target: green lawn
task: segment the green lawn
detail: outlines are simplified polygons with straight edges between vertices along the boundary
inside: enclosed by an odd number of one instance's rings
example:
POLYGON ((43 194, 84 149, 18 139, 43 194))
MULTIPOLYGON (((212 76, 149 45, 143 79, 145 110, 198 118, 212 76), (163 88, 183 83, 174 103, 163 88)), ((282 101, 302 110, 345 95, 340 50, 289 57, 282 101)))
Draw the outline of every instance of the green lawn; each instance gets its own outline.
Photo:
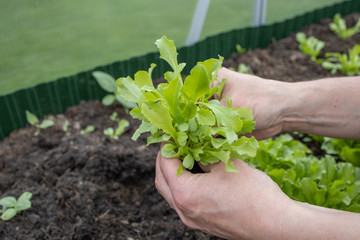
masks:
MULTIPOLYGON (((29 87, 39 83, 53 80, 63 76, 67 76, 102 65, 155 51, 154 41, 163 35, 175 40, 177 47, 183 46, 186 40, 197 1, 193 0, 172 1, 158 0, 134 0, 130 1, 110 0, 105 1, 89 0, 58 0, 0 0, 0 95, 6 94, 19 89, 29 87)), ((202 34, 202 38, 232 29, 251 25, 253 0, 212 0, 202 34)), ((342 1, 340 0, 268 0, 267 23, 278 21, 315 8, 342 1)))

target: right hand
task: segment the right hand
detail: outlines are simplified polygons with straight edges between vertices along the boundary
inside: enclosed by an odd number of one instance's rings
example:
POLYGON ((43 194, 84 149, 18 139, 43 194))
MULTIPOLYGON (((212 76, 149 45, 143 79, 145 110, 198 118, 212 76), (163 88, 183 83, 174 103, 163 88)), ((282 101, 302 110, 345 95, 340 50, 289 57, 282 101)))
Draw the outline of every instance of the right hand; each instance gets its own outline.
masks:
POLYGON ((238 107, 246 107, 252 111, 254 115, 254 120, 256 123, 255 130, 250 135, 255 137, 257 140, 261 140, 275 136, 283 131, 281 111, 281 106, 283 106, 286 93, 285 87, 288 86, 288 83, 266 79, 261 78, 253 75, 239 73, 223 68, 218 72, 218 80, 221 81, 224 77, 228 81, 225 83, 220 101, 224 105, 226 105, 226 100, 225 95, 232 99, 233 106, 238 107))

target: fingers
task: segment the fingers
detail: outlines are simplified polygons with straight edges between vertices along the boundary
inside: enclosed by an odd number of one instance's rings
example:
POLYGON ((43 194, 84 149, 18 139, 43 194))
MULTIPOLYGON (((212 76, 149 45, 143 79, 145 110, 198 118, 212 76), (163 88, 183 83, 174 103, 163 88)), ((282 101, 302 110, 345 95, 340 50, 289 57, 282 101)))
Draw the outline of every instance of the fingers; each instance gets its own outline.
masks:
POLYGON ((164 177, 160 167, 161 155, 160 151, 159 150, 156 161, 156 170, 155 185, 160 194, 161 194, 170 205, 173 209, 175 206, 172 194, 170 189, 164 177))
POLYGON ((196 230, 199 227, 191 220, 190 220, 186 213, 187 208, 183 206, 181 200, 179 201, 183 195, 182 193, 186 193, 192 187, 186 183, 191 183, 191 180, 187 181, 188 177, 191 179, 192 174, 185 169, 180 177, 176 175, 178 167, 181 165, 181 161, 178 159, 170 159, 163 157, 159 151, 156 162, 156 174, 155 183, 156 187, 159 192, 165 199, 169 204, 177 213, 185 225, 196 230), (178 205, 180 201, 180 207, 178 205))
POLYGON ((156 162, 156 174, 155 183, 156 187, 160 193, 168 202, 171 206, 173 208, 176 210, 176 203, 174 199, 179 195, 178 193, 184 190, 191 188, 191 182, 192 174, 185 169, 184 169, 182 174, 179 176, 177 176, 177 171, 178 167, 182 164, 180 160, 175 158, 167 158, 161 155, 161 150, 160 150, 157 157, 156 162))
MULTIPOLYGON (((213 81, 210 85, 210 88, 212 88, 220 84, 220 83, 224 78, 228 78, 224 74, 223 72, 228 70, 229 72, 229 70, 223 67, 223 68, 219 70, 217 80, 213 81)), ((212 97, 214 99, 219 100, 219 96, 215 93, 212 97)))
POLYGON ((184 187, 192 180, 188 180, 188 179, 193 177, 191 173, 184 168, 182 174, 179 176, 177 176, 177 170, 181 165, 182 164, 180 160, 176 158, 169 158, 163 157, 160 153, 159 162, 159 169, 161 172, 166 182, 171 190, 176 190, 179 186, 184 187))
POLYGON ((218 83, 222 81, 222 79, 228 79, 228 80, 233 78, 237 79, 235 78, 241 77, 242 74, 228 69, 223 67, 223 68, 219 70, 218 75, 217 81, 218 83))
POLYGON ((222 79, 227 78, 228 78, 227 73, 227 72, 231 70, 228 69, 223 67, 218 71, 218 75, 217 82, 221 82, 222 79))
POLYGON ((222 80, 223 78, 227 78, 224 75, 224 71, 229 70, 223 67, 218 71, 218 75, 217 80, 213 81, 210 86, 210 87, 214 87, 218 85, 222 80))

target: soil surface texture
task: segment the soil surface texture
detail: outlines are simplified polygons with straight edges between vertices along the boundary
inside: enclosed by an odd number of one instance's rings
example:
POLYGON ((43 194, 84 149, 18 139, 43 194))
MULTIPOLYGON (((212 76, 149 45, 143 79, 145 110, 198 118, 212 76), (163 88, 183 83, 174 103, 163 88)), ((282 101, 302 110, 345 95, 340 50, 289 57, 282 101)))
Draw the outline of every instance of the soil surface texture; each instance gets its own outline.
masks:
MULTIPOLYGON (((68 108, 64 114, 45 117, 55 121, 55 126, 42 130, 39 136, 34 137, 35 128, 31 126, 17 130, 0 143, 0 197, 11 195, 17 197, 26 190, 33 193, 31 208, 20 213, 9 221, 0 221, 0 239, 7 240, 44 239, 59 240, 72 239, 81 240, 102 239, 106 240, 125 239, 220 239, 213 236, 187 228, 181 221, 175 212, 157 191, 154 184, 155 174, 155 161, 159 148, 158 144, 146 146, 146 135, 142 135, 136 143, 130 139, 140 122, 132 119, 120 105, 105 107, 98 101, 90 101, 68 108), (127 119, 131 124, 118 140, 112 139, 103 134, 103 130, 109 127, 116 128, 117 123, 108 118, 113 112, 117 112, 120 119, 127 119), (79 131, 92 124, 96 131, 82 135, 79 131), (62 130, 65 120, 70 123, 67 131, 62 130)), ((241 54, 234 53, 224 61, 224 66, 237 69, 238 64, 243 63, 250 67, 254 74, 261 77, 291 82, 331 77, 330 73, 322 68, 300 52, 294 34, 286 38, 272 43, 268 48, 251 50, 241 54)), ((325 19, 321 23, 306 27, 301 30, 308 36, 312 35, 327 43, 323 52, 345 52, 355 44, 360 42, 360 34, 345 40, 339 39, 327 28, 332 19, 325 19)), ((346 16, 348 24, 353 26, 358 18, 358 14, 346 16)), ((310 146, 315 151, 318 146, 310 146)))

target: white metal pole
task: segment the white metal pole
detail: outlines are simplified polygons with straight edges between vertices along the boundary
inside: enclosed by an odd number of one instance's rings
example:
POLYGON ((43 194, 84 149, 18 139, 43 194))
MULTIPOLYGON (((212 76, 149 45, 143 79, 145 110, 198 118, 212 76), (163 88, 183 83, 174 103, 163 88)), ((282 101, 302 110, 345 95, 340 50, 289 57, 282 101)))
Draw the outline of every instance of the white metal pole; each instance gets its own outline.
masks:
POLYGON ((200 36, 206 17, 208 9, 210 2, 210 0, 198 0, 197 6, 195 12, 192 22, 191 26, 186 43, 187 46, 193 45, 195 43, 199 40, 200 36))
POLYGON ((266 14, 266 10, 267 0, 254 0, 253 9, 253 26, 258 26, 263 25, 265 24, 266 14))

